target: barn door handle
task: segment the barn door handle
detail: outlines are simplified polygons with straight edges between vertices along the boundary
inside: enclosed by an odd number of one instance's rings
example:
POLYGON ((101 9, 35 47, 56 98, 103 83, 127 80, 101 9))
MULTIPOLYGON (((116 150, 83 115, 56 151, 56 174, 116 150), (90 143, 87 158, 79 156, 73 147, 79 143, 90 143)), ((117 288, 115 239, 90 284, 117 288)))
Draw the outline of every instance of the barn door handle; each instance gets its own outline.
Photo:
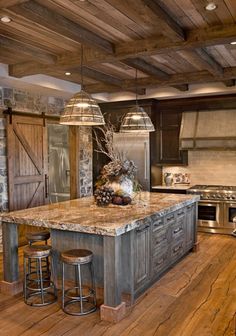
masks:
POLYGON ((49 194, 49 178, 47 174, 45 174, 45 198, 48 198, 49 194))

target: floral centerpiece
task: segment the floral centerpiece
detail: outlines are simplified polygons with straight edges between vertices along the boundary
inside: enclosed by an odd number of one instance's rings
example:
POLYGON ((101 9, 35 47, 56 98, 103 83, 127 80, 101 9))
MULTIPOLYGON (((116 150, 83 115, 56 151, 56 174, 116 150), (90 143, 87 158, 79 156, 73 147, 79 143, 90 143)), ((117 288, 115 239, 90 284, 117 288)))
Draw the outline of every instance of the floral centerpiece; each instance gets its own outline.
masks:
POLYGON ((95 138, 97 145, 97 150, 95 151, 105 154, 110 160, 109 164, 104 165, 99 176, 97 181, 95 185, 96 189, 94 195, 98 205, 103 205, 108 204, 112 202, 113 204, 124 205, 131 203, 133 190, 135 184, 137 187, 137 183, 135 180, 135 175, 137 168, 132 160, 127 159, 125 152, 120 152, 114 148, 113 139, 114 127, 108 123, 107 125, 102 127, 98 127, 101 135, 100 138, 95 131, 95 138))

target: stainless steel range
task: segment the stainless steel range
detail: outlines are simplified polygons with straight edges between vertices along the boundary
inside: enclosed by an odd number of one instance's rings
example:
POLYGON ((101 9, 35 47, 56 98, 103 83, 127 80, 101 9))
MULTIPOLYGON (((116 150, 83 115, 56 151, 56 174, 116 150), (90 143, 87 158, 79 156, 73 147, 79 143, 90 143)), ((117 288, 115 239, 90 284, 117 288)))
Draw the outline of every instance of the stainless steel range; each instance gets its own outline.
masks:
POLYGON ((206 185, 196 185, 187 190, 187 193, 192 194, 196 194, 200 195, 200 200, 198 208, 198 219, 199 231, 209 232, 216 233, 231 233, 235 227, 235 223, 233 222, 234 216, 236 219, 236 186, 228 186, 206 185))

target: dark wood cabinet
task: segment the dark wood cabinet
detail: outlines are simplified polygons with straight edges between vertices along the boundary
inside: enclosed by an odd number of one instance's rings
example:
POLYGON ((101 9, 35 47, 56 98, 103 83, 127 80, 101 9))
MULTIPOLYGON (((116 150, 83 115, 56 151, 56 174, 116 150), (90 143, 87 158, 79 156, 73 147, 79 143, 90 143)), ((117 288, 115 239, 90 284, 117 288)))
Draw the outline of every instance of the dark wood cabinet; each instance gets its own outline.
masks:
POLYGON ((180 131, 182 114, 175 111, 171 112, 170 111, 160 110, 157 102, 155 114, 153 111, 153 117, 155 125, 155 132, 151 135, 152 147, 152 164, 162 165, 166 165, 187 164, 187 152, 179 150, 179 135, 180 131))

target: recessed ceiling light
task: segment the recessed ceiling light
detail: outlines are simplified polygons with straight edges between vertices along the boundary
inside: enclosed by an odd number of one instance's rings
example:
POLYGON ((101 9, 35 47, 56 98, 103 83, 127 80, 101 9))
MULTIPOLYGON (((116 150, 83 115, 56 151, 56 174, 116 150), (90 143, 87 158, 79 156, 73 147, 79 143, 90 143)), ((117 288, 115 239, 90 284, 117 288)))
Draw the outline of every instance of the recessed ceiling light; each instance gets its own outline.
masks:
POLYGON ((215 10, 217 7, 217 5, 213 2, 209 2, 205 7, 206 10, 211 11, 215 10))
POLYGON ((10 17, 6 16, 2 16, 4 17, 1 17, 1 22, 6 23, 8 23, 12 21, 10 17))
POLYGON ((70 76, 72 74, 69 72, 65 72, 66 77, 67 76, 70 76))
POLYGON ((236 45, 236 41, 233 41, 229 43, 232 45, 236 45))

